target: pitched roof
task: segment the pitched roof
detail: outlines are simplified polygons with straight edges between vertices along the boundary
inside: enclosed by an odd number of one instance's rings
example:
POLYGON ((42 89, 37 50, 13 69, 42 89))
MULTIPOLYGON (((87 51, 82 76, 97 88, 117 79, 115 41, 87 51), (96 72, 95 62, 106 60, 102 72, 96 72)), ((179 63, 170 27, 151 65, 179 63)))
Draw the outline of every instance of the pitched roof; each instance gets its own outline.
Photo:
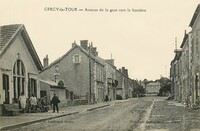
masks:
POLYGON ((123 73, 118 69, 116 69, 117 72, 128 79, 133 81, 133 79, 132 79, 123 73))
POLYGON ((40 79, 40 82, 42 82, 52 86, 58 86, 58 83, 54 81, 46 80, 44 80, 40 79))
POLYGON ((70 52, 76 48, 80 49, 80 51, 81 51, 88 56, 90 55, 91 58, 95 61, 103 65, 105 64, 101 62, 103 61, 101 59, 103 58, 99 59, 101 58, 98 58, 91 53, 89 55, 89 52, 84 49, 80 46, 76 44, 73 48, 72 48, 66 53, 65 54, 54 61, 48 66, 44 68, 41 72, 42 72, 54 65, 58 63, 67 56, 70 52))
POLYGON ((106 61, 102 58, 98 56, 96 56, 96 58, 101 64, 105 66, 106 61))
POLYGON ((184 47, 186 40, 187 42, 188 36, 188 34, 185 34, 181 45, 180 47, 183 48, 183 45, 184 47))
POLYGON ((8 50, 10 46, 13 42, 18 34, 21 34, 22 38, 23 38, 24 42, 28 49, 33 60, 36 65, 38 70, 42 70, 42 68, 43 68, 39 58, 35 49, 29 37, 24 25, 22 24, 16 24, 12 25, 8 25, 0 26, 0 57, 2 57, 4 53, 8 50))
POLYGON ((199 3, 194 13, 190 23, 189 26, 192 27, 193 27, 194 24, 197 18, 200 13, 200 5, 199 3))
POLYGON ((3 49, 11 38, 14 37, 14 36, 17 31, 18 29, 19 31, 20 26, 23 26, 20 24, 13 24, 15 25, 10 25, 0 26, 0 51, 3 49))
POLYGON ((58 83, 58 82, 47 80, 43 80, 39 79, 41 80, 39 81, 47 84, 51 86, 52 87, 65 89, 66 87, 59 86, 58 83))
POLYGON ((151 86, 157 85, 156 86, 161 84, 158 82, 153 82, 146 85, 148 86, 152 85, 151 86))

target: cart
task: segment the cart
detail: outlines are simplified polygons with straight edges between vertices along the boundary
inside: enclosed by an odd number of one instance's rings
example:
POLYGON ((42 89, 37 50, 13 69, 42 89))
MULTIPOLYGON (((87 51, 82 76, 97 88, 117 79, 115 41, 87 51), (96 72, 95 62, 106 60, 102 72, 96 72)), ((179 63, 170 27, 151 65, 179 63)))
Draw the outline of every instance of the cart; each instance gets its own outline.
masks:
POLYGON ((29 113, 35 113, 44 112, 48 112, 49 106, 48 107, 46 100, 47 102, 47 96, 45 96, 39 99, 38 100, 37 105, 33 106, 35 105, 30 105, 29 108, 29 113))

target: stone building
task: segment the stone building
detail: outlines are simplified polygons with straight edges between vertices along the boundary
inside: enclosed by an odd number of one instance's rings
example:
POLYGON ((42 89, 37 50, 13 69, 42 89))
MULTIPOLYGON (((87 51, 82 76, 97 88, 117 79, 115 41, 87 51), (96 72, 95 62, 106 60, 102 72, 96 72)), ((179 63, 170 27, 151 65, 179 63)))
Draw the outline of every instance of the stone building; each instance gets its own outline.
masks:
POLYGON ((153 82, 146 85, 146 93, 149 94, 158 94, 161 87, 160 84, 160 82, 153 82))
POLYGON ((199 4, 196 9, 189 25, 191 28, 192 29, 190 33, 191 33, 191 53, 190 51, 191 55, 191 86, 192 102, 193 105, 197 105, 198 101, 200 101, 200 85, 199 81, 200 69, 200 4, 199 4))
POLYGON ((105 92, 106 90, 105 94, 108 95, 109 99, 112 100, 116 100, 116 88, 118 84, 118 81, 116 79, 116 67, 114 65, 114 59, 108 59, 106 60, 105 61, 105 67, 106 75, 105 88, 105 92))
POLYGON ((73 93, 73 98, 71 99, 78 100, 85 100, 92 103, 99 101, 103 101, 104 100, 105 80, 105 73, 104 66, 105 66, 99 58, 97 58, 98 54, 97 50, 96 52, 96 47, 90 46, 87 40, 83 40, 80 42, 80 46, 75 43, 76 42, 72 43, 72 48, 65 54, 50 64, 49 66, 47 63, 44 69, 40 74, 40 79, 47 81, 56 81, 54 82, 63 81, 63 82, 66 89, 67 90, 73 93))
POLYGON ((183 40, 181 44, 180 49, 176 49, 175 52, 176 53, 174 58, 171 63, 171 68, 170 73, 172 89, 172 95, 174 95, 175 100, 180 101, 178 102, 186 103, 189 99, 190 96, 191 98, 192 107, 193 107, 200 104, 199 102, 200 90, 199 76, 200 70, 200 34, 200 4, 199 4, 196 9, 189 25, 192 29, 187 35, 185 31, 185 34, 183 40))
POLYGON ((131 98, 133 93, 132 92, 134 87, 133 86, 134 84, 133 83, 134 81, 129 78, 128 75, 128 69, 125 69, 125 67, 120 68, 122 69, 116 70, 116 80, 118 81, 118 85, 116 89, 117 90, 116 94, 117 92, 117 95, 121 96, 123 100, 124 99, 131 98))

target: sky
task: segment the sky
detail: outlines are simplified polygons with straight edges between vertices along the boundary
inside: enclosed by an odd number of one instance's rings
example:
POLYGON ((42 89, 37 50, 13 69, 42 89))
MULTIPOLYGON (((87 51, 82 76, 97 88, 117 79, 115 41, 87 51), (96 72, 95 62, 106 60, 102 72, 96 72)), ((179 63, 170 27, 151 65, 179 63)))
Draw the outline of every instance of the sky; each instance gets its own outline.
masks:
POLYGON ((57 59, 71 49, 71 45, 74 41, 78 44, 80 44, 80 40, 87 40, 92 43, 96 47, 100 57, 107 59, 114 58, 117 69, 124 67, 128 69, 129 77, 133 79, 141 80, 145 79, 152 80, 158 79, 162 76, 169 77, 170 67, 170 62, 174 57, 175 37, 177 37, 178 48, 182 41, 184 34, 184 30, 190 31, 189 25, 197 5, 200 4, 200 0, 122 0, 55 0, 19 0, 15 1, 11 0, 0 0, 0 26, 12 24, 24 24, 27 31, 42 63, 44 58, 48 53, 50 63, 57 59), (56 11, 56 8, 62 9, 65 11, 56 11), (67 8, 75 9, 73 11, 65 10, 67 8), (49 11, 52 7, 55 11, 49 11), (114 10, 117 9, 117 11, 111 12, 111 10, 114 10), (131 11, 139 9, 141 11, 131 11), (79 9, 83 9, 83 11, 79 11, 79 9), (126 11, 119 11, 121 9, 126 11))

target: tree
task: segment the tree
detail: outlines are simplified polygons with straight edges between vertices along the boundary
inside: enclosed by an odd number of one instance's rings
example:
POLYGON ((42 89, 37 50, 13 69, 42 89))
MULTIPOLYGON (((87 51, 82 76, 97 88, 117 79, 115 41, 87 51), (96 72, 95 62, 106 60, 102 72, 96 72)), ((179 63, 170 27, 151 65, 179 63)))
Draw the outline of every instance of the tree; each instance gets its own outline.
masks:
POLYGON ((145 89, 147 84, 148 84, 148 80, 146 79, 144 79, 143 82, 145 86, 145 89))
POLYGON ((169 94, 170 92, 171 94, 171 83, 170 79, 169 79, 165 77, 161 77, 160 79, 156 80, 156 81, 160 82, 161 88, 160 87, 159 94, 157 95, 161 96, 165 96, 169 94))

